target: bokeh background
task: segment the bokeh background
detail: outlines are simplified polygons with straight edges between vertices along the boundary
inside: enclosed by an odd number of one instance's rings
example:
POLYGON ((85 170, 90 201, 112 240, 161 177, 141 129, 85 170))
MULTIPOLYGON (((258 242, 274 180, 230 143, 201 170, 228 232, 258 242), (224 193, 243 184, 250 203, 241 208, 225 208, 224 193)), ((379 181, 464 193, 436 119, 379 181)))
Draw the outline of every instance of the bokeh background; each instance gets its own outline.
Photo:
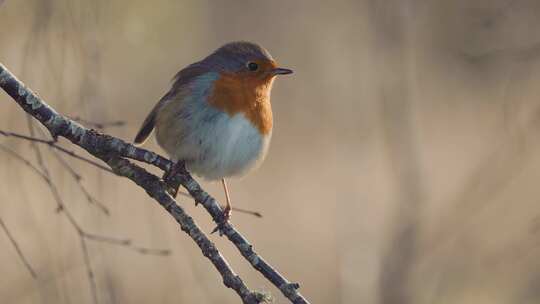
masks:
MULTIPOLYGON (((540 2, 534 0, 274 1, 6 0, 0 7, 0 61, 62 113, 96 122, 125 120, 125 126, 106 128, 106 132, 130 141, 144 116, 169 87, 170 78, 181 68, 231 40, 252 40, 264 45, 282 65, 296 70, 294 75, 278 79, 273 89, 274 135, 268 158, 259 170, 230 184, 235 206, 263 212, 263 220, 235 212, 232 220, 269 262, 292 281, 301 282, 301 292, 314 303, 540 303, 540 98, 540 2)), ((130 239, 139 246, 172 250, 169 256, 143 255, 124 247, 98 242, 87 243, 100 303, 239 303, 236 294, 223 286, 218 273, 171 218, 140 189, 129 182, 72 159, 66 159, 83 177, 81 183, 110 210, 110 217, 88 203, 73 177, 48 149, 41 147, 45 162, 69 210, 83 228, 89 232, 130 239)), ((58 214, 48 186, 27 167, 3 151, 0 155, 0 215, 38 275, 36 280, 30 276, 4 232, 0 230, 0 303, 93 303, 79 237, 62 213, 58 214)), ((211 237, 250 287, 272 293, 276 304, 287 301, 222 238, 211 237)), ((2 92, 0 96, 0 129, 29 134, 25 114, 2 92)), ((28 142, 0 137, 0 142, 36 164, 35 156, 28 142)), ((208 215, 186 198, 179 201, 207 232, 213 227, 208 215)), ((223 200, 220 184, 204 183, 210 193, 223 200)), ((159 151, 153 140, 147 147, 159 151)))

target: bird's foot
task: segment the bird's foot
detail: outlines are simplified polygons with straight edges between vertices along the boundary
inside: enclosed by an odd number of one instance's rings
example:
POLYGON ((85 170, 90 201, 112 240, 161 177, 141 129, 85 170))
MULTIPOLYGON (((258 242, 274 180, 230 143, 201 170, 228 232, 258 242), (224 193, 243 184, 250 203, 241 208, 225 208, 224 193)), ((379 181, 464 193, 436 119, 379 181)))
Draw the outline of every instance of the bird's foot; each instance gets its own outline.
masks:
POLYGON ((222 217, 220 221, 217 225, 212 231, 211 234, 215 233, 215 232, 219 231, 219 235, 222 236, 223 234, 223 229, 226 223, 227 224, 228 223, 232 213, 232 210, 230 206, 226 206, 223 210, 222 217))
POLYGON ((169 194, 175 198, 177 196, 180 184, 180 179, 176 178, 177 174, 185 169, 184 166, 184 162, 180 161, 178 161, 178 162, 174 164, 172 168, 163 175, 163 180, 165 183, 167 188, 166 190, 169 194))

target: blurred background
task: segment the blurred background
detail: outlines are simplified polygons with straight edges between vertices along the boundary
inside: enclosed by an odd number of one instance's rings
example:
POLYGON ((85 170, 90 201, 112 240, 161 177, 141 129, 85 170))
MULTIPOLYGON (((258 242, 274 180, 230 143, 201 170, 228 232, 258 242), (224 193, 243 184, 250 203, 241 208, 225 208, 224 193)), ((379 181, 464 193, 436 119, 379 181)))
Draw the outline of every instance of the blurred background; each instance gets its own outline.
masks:
MULTIPOLYGON (((232 40, 254 40, 268 49, 281 65, 295 69, 295 74, 277 80, 273 89, 274 133, 268 157, 260 169, 230 184, 235 206, 262 212, 262 219, 234 212, 232 221, 270 263, 290 280, 301 283, 301 292, 313 303, 540 303, 540 139, 540 30, 540 2, 534 0, 334 1, 243 1, 7 0, 0 7, 0 61, 61 113, 95 122, 125 121, 125 125, 106 127, 105 132, 130 141, 146 114, 169 87, 171 78, 179 69, 203 57, 221 45, 232 40)), ((171 250, 168 256, 143 255, 127 247, 88 240, 85 244, 95 280, 97 303, 239 303, 238 295, 224 287, 217 272, 168 214, 134 184, 71 158, 59 159, 45 147, 40 147, 44 162, 68 210, 86 232, 129 239, 137 246, 171 250), (108 209, 110 216, 88 201, 83 188, 108 209), (64 162, 83 177, 78 183, 64 162)), ((0 151, 0 216, 38 276, 31 277, 5 232, 0 230, 0 303, 93 303, 81 237, 54 200, 49 187, 30 168, 4 151, 0 151)), ((250 287, 272 293, 275 304, 288 302, 244 260, 229 242, 212 234, 211 238, 250 287)), ((25 114, 2 91, 0 95, 0 130, 30 134, 25 114)), ((0 143, 37 165, 36 153, 28 142, 0 136, 0 143)), ((209 215, 187 198, 178 200, 208 233, 213 227, 209 215)), ((209 192, 223 201, 221 185, 202 182, 209 192)), ((153 140, 146 147, 160 152, 153 140)), ((62 141, 63 146, 85 153, 62 141)))

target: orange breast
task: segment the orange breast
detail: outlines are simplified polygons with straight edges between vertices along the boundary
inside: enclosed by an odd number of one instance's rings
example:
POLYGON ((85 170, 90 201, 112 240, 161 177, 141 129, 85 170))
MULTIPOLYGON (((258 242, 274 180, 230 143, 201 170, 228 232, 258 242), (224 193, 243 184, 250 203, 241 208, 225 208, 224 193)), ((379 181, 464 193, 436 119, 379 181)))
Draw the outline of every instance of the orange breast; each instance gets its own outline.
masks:
POLYGON ((209 103, 213 106, 227 113, 232 116, 238 113, 243 113, 250 122, 264 135, 270 134, 272 127, 272 113, 270 101, 270 92, 273 80, 272 78, 266 78, 252 77, 248 75, 222 73, 219 79, 214 82, 214 87, 209 99, 209 103))

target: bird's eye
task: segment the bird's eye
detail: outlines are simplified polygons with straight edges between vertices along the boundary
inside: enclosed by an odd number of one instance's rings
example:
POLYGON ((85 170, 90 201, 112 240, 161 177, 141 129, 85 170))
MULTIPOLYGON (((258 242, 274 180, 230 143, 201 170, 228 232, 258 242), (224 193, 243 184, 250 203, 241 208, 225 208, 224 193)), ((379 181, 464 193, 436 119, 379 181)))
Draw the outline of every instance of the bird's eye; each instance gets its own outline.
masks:
POLYGON ((247 67, 250 71, 256 71, 259 67, 257 63, 253 62, 248 62, 247 67))

